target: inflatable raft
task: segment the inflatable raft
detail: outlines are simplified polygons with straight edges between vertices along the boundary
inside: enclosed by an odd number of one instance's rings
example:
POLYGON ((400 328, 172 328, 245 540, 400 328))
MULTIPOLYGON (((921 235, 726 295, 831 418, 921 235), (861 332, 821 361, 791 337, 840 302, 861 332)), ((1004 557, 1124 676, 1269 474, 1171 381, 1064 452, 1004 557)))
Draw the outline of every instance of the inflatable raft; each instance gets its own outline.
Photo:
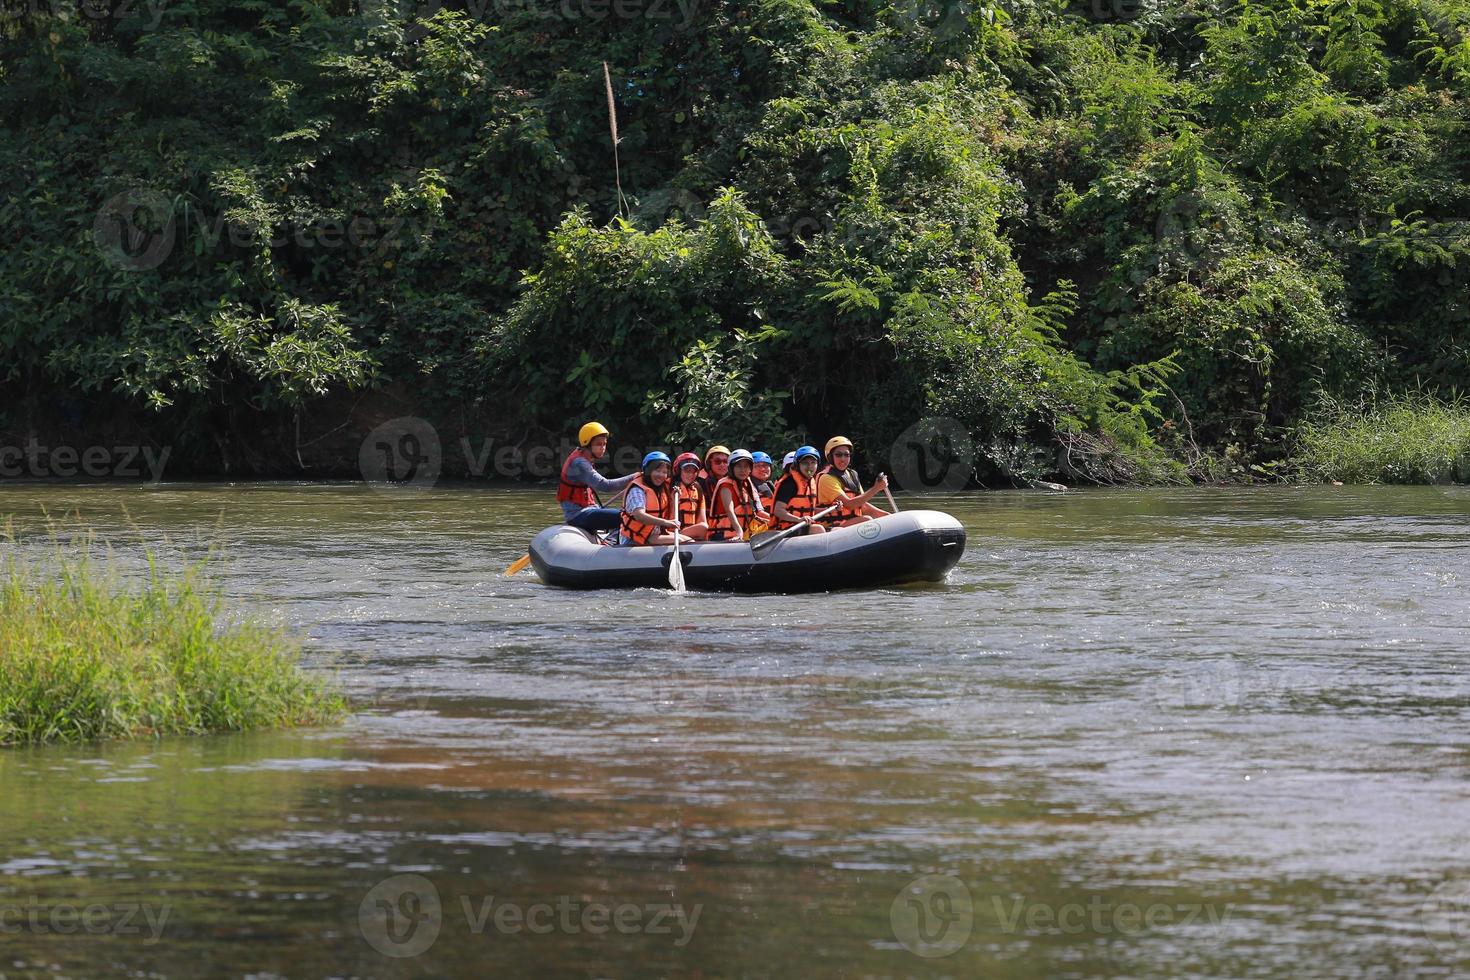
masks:
MULTIPOLYGON (((793 536, 757 550, 745 542, 687 543, 679 546, 686 584, 694 590, 766 593, 797 593, 869 588, 913 582, 941 581, 959 561, 967 539, 963 526, 950 515, 933 511, 906 511, 859 525, 836 529, 824 534, 793 536)), ((668 570, 673 546, 622 547, 601 545, 593 533, 561 524, 541 531, 530 544, 530 558, 537 574, 548 585, 576 589, 631 588, 668 588, 668 570)))

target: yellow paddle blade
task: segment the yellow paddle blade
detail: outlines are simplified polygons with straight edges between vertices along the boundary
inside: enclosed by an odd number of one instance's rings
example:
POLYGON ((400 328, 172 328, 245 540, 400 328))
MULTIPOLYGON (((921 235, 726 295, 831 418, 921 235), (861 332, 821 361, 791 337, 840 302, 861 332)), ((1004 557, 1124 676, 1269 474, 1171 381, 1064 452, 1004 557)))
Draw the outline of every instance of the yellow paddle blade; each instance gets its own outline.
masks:
POLYGON ((504 574, 507 576, 512 576, 522 570, 530 564, 531 560, 531 556, 527 554, 517 560, 508 567, 504 574))

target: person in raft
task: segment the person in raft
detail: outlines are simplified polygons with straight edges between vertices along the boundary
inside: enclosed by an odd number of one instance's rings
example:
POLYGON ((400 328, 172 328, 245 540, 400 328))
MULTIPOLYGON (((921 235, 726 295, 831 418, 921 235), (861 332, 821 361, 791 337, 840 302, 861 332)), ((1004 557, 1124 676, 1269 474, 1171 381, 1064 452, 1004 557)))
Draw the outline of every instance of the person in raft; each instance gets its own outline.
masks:
POLYGON ((662 452, 655 451, 647 454, 643 459, 639 474, 635 475, 625 497, 620 518, 620 544, 625 546, 642 545, 671 545, 675 543, 675 531, 679 530, 674 489, 670 481, 671 469, 669 456, 662 452))
POLYGON ((761 451, 752 452, 752 462, 751 477, 760 500, 762 510, 770 515, 774 502, 774 486, 772 479, 773 458, 768 454, 761 451))
POLYGON ((715 445, 706 451, 704 465, 699 474, 706 501, 710 503, 710 512, 714 511, 712 503, 714 499, 715 487, 728 473, 730 450, 723 445, 715 445))
POLYGON ((568 455, 561 468, 556 498, 562 507, 565 521, 568 525, 591 531, 610 531, 619 529, 620 511, 614 508, 600 506, 596 493, 616 494, 635 480, 637 474, 617 479, 608 479, 596 472, 595 465, 606 455, 610 433, 600 422, 590 421, 582 426, 578 434, 579 447, 568 455))
POLYGON ((709 541, 740 541, 748 539, 751 533, 770 525, 772 517, 761 508, 758 494, 750 477, 752 454, 744 449, 738 449, 729 455, 728 474, 717 482, 710 507, 709 541))
POLYGON ((789 455, 788 467, 774 486, 774 509, 775 527, 783 530, 802 525, 806 527, 792 536, 800 536, 810 533, 824 533, 827 529, 819 522, 814 522, 813 517, 817 512, 816 472, 822 458, 814 446, 803 446, 789 455))
POLYGON ((708 524, 706 498, 699 477, 701 463, 698 455, 687 451, 676 458, 674 465, 676 475, 675 494, 677 501, 681 536, 694 540, 705 540, 708 536, 708 524))
POLYGON ((846 436, 835 436, 826 443, 825 450, 827 465, 819 471, 817 479, 817 506, 819 511, 837 504, 839 508, 823 520, 830 526, 837 527, 860 523, 886 516, 887 512, 868 503, 874 494, 882 491, 887 485, 886 475, 880 474, 872 488, 864 491, 855 470, 851 465, 853 443, 846 436))

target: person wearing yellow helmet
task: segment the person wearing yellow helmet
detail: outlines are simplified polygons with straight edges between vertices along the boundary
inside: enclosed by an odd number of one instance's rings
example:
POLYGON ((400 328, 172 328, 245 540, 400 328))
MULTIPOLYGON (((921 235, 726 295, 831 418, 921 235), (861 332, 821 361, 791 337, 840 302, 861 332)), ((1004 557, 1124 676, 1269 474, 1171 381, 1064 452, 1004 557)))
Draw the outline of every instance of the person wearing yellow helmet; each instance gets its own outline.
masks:
POLYGON ((727 476, 731 451, 725 446, 716 444, 707 450, 704 457, 704 464, 698 476, 705 494, 705 499, 713 504, 716 485, 727 476))
POLYGON ((579 446, 568 455, 561 468, 556 499, 561 504, 566 523, 582 529, 596 531, 610 531, 619 529, 622 512, 618 509, 601 506, 596 493, 615 494, 627 487, 639 474, 609 480, 596 471, 596 463, 606 457, 610 432, 601 422, 591 421, 582 426, 578 434, 579 446))
POLYGON ((824 454, 828 464, 817 474, 817 505, 820 510, 836 505, 838 509, 823 520, 830 526, 844 526, 863 522, 886 516, 887 512, 868 503, 873 495, 887 487, 887 475, 879 474, 873 487, 865 491, 851 462, 854 447, 852 441, 844 436, 835 436, 826 443, 824 454))

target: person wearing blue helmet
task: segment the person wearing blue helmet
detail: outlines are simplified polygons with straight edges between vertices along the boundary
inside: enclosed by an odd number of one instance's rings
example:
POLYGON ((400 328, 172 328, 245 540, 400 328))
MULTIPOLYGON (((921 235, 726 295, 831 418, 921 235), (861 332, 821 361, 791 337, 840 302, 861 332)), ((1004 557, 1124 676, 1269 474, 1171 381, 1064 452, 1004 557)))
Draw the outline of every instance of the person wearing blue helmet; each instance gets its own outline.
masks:
POLYGON ((821 523, 814 521, 814 516, 817 512, 817 493, 816 474, 822 455, 812 446, 802 446, 794 453, 791 466, 777 483, 774 492, 774 514, 777 529, 786 529, 805 524, 805 530, 798 532, 796 536, 807 534, 825 533, 826 529, 821 523))
POLYGON ((774 486, 772 480, 773 459, 770 455, 762 451, 752 452, 752 464, 751 477, 761 502, 762 508, 767 514, 771 514, 774 501, 774 486))
POLYGON ((629 546, 674 544, 678 527, 675 495, 670 482, 671 458, 663 452, 653 451, 644 457, 638 474, 628 489, 621 512, 619 544, 629 546))

